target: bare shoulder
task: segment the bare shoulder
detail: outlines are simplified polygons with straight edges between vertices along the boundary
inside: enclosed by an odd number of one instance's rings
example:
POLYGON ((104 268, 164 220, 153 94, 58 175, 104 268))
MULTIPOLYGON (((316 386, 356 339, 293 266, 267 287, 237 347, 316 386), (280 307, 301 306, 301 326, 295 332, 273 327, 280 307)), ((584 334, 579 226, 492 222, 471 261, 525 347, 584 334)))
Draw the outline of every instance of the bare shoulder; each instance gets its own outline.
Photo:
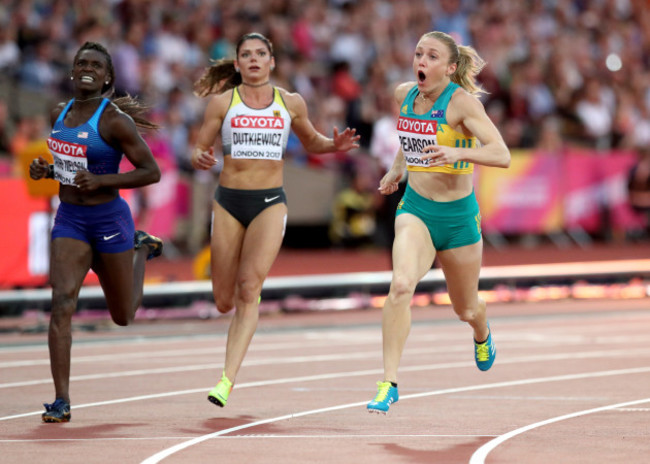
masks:
POLYGON ((280 87, 276 87, 285 103, 290 109, 305 104, 304 98, 300 94, 296 92, 290 92, 285 89, 280 87))
POLYGON ((221 93, 214 94, 209 97, 208 104, 218 104, 222 105, 225 104, 229 104, 232 100, 235 89, 234 88, 225 91, 221 93))
POLYGON ((53 107, 50 113, 50 118, 52 126, 56 120, 59 116, 67 104, 67 102, 60 102, 53 107))
POLYGON ((461 87, 455 90, 450 100, 450 106, 456 110, 479 111, 483 110, 483 105, 477 96, 471 94, 461 87))
POLYGON ((131 116, 120 108, 114 101, 110 101, 106 106, 102 115, 102 119, 107 123, 112 124, 135 124, 131 116))
POLYGON ((228 109, 229 108, 233 98, 234 89, 230 89, 222 93, 211 95, 208 99, 206 110, 206 116, 223 118, 226 114, 228 109))
POLYGON ((397 103, 401 105, 409 91, 417 84, 413 81, 409 82, 405 82, 400 84, 395 88, 394 95, 397 103))
POLYGON ((447 119, 453 126, 454 122, 460 123, 468 118, 483 117, 486 113, 483 105, 479 98, 462 88, 458 88, 451 97, 447 110, 447 119))
POLYGON ((303 116, 307 114, 307 107, 306 103, 304 99, 299 93, 295 92, 290 92, 285 89, 280 87, 276 87, 280 94, 292 118, 303 116))
POLYGON ((57 115, 61 113, 67 104, 69 102, 59 102, 59 103, 55 105, 52 109, 52 114, 56 114, 57 115))
POLYGON ((125 110, 121 109, 119 105, 111 101, 106 106, 101 116, 99 123, 99 129, 102 136, 111 143, 119 145, 124 139, 131 137, 138 132, 135 121, 125 110))

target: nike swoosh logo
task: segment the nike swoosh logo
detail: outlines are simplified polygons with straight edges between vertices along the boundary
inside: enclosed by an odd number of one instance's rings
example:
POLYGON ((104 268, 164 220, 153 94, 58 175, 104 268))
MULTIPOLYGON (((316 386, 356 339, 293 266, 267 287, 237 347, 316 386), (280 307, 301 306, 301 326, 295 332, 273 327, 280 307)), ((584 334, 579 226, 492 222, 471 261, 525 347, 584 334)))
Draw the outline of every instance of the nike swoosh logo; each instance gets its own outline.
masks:
POLYGON ((102 238, 106 241, 107 241, 121 234, 119 233, 114 234, 109 236, 105 236, 102 238))
POLYGON ((272 201, 280 197, 279 194, 278 196, 270 197, 272 198, 267 198, 265 197, 264 201, 267 203, 272 201))
POLYGON ((61 132, 61 130, 52 130, 51 133, 54 134, 61 132))

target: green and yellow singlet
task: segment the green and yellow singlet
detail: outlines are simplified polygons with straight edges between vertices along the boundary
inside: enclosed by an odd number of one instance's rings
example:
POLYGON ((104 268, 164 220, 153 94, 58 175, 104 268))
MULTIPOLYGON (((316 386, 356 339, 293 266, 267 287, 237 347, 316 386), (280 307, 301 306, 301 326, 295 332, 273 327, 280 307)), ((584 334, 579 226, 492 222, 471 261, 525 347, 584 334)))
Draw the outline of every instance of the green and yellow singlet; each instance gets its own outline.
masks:
POLYGON ((435 102, 431 110, 422 115, 414 113, 413 106, 415 99, 419 94, 417 84, 409 91, 401 107, 397 127, 400 143, 406 162, 408 171, 442 172, 452 174, 472 174, 474 167, 473 163, 461 161, 443 166, 429 167, 426 160, 421 160, 422 149, 429 145, 440 145, 465 148, 476 148, 477 141, 476 137, 468 137, 454 130, 447 123, 446 114, 447 108, 452 95, 459 86, 451 81, 435 102))

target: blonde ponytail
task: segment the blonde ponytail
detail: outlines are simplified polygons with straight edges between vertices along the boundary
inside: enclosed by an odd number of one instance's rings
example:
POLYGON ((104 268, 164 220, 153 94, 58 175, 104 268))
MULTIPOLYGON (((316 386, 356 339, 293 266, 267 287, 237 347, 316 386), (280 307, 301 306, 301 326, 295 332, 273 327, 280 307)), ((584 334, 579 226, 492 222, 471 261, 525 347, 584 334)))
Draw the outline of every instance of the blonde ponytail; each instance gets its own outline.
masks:
POLYGON ((483 93, 487 93, 476 81, 476 77, 481 71, 485 67, 486 63, 478 54, 475 49, 469 46, 458 46, 459 54, 456 71, 451 75, 451 80, 465 89, 469 93, 475 95, 483 93))

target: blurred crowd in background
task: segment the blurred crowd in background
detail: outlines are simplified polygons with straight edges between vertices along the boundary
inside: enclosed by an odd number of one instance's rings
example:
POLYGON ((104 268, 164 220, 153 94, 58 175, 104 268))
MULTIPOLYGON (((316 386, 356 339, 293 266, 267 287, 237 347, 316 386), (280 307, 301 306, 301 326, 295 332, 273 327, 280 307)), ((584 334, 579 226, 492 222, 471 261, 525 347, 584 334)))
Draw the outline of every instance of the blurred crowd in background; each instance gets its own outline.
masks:
POLYGON ((361 136, 361 148, 355 153, 312 156, 304 151, 295 137, 289 143, 288 162, 337 172, 340 190, 333 200, 330 233, 332 243, 344 246, 377 245, 381 240, 375 230, 384 205, 376 193, 379 178, 391 164, 397 149, 393 89, 397 83, 412 80, 412 54, 420 35, 433 29, 449 33, 461 44, 472 45, 488 63, 478 79, 488 92, 481 100, 511 149, 535 149, 560 156, 565 145, 585 147, 598 151, 621 149, 637 150, 641 161, 650 147, 650 2, 643 0, 151 0, 0 0, 0 159, 13 166, 3 175, 18 175, 15 160, 30 141, 46 138, 49 132, 49 111, 53 104, 71 98, 68 78, 75 52, 86 40, 103 43, 111 53, 116 73, 115 93, 135 95, 152 109, 149 116, 163 128, 146 136, 157 159, 166 162, 187 193, 177 203, 180 219, 168 238, 181 253, 195 253, 207 243, 211 198, 219 172, 194 172, 188 161, 206 101, 193 95, 192 85, 212 60, 234 57, 235 43, 242 34, 258 30, 273 42, 277 65, 271 83, 301 93, 308 105, 310 117, 318 129, 329 136, 334 128, 354 127, 361 136))

